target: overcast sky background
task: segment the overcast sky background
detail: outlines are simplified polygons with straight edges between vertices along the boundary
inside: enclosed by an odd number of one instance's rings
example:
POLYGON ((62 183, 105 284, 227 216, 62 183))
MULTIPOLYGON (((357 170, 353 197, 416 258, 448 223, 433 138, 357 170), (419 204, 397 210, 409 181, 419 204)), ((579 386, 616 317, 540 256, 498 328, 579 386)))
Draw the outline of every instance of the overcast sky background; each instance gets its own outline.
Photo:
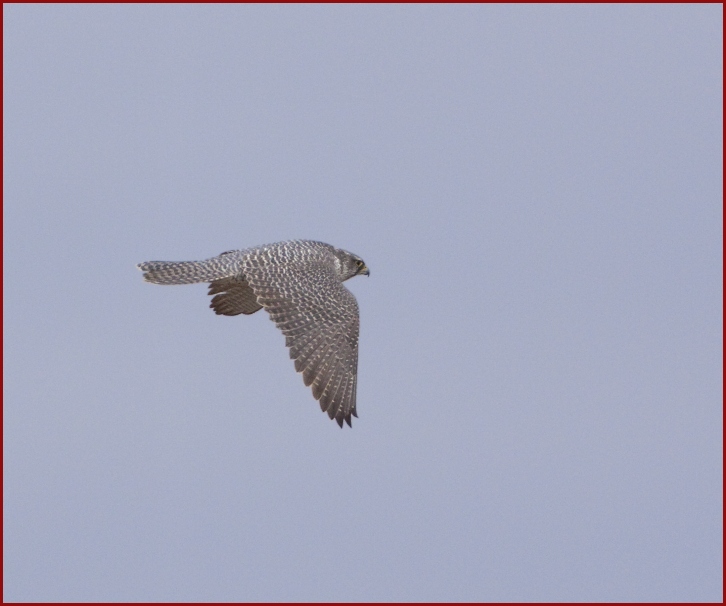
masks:
POLYGON ((719 601, 722 597, 722 177, 722 5, 455 6, 5 5, 4 14, 4 597, 6 601, 141 600, 578 600, 719 601), (147 260, 199 260, 233 249, 294 238, 319 239, 364 257, 372 276, 347 282, 362 308, 357 421, 343 431, 325 416, 294 369, 280 333, 265 313, 229 318, 211 313, 205 285, 162 287, 144 283, 134 264, 147 260))

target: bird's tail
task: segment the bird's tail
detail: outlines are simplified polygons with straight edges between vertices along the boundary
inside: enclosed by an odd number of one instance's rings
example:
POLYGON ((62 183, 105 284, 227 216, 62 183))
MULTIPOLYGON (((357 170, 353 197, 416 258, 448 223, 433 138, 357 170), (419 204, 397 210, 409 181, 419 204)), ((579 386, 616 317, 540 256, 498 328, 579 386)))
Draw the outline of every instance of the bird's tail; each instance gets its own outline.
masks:
POLYGON ((170 262, 160 261, 151 261, 138 264, 137 268, 144 272, 143 279, 154 284, 173 285, 211 282, 218 279, 233 276, 240 271, 234 255, 225 254, 203 261, 170 262))

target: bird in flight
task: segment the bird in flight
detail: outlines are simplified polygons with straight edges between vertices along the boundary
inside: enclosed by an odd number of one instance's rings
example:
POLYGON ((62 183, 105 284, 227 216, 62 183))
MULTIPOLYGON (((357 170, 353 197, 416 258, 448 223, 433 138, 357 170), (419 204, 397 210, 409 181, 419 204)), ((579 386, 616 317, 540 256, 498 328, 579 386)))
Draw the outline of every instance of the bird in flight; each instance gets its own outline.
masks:
POLYGON ((310 386, 323 411, 342 428, 344 420, 351 427, 351 416, 356 416, 356 398, 359 324, 359 308, 354 296, 342 283, 357 275, 369 275, 369 271, 361 258, 349 252, 321 242, 306 240, 291 240, 239 250, 228 251, 207 260, 182 262, 151 261, 138 264, 145 281, 163 285, 209 283, 209 295, 213 295, 210 306, 217 314, 230 316, 253 313, 264 308, 284 335, 297 372, 302 373, 305 386, 310 386))

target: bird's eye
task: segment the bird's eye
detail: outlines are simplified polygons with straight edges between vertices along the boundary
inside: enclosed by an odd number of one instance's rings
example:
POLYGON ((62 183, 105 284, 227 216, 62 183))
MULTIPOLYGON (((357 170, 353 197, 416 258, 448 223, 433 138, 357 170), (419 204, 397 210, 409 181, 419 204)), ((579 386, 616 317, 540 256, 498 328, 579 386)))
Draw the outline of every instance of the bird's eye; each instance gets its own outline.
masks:
POLYGON ((362 267, 364 264, 362 260, 358 260, 357 259, 356 264, 358 267, 362 267))

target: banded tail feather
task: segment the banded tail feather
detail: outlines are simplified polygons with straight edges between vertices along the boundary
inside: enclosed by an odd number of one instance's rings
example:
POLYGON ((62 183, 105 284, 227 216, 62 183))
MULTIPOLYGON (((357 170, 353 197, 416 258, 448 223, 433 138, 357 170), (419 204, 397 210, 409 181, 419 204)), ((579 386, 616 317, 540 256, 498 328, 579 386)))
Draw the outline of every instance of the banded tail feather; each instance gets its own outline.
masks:
POLYGON ((151 283, 163 285, 174 285, 200 283, 210 283, 216 280, 231 277, 239 273, 239 260, 236 255, 226 253, 204 261, 187 261, 181 262, 151 261, 138 264, 137 268, 144 272, 143 279, 151 283))

